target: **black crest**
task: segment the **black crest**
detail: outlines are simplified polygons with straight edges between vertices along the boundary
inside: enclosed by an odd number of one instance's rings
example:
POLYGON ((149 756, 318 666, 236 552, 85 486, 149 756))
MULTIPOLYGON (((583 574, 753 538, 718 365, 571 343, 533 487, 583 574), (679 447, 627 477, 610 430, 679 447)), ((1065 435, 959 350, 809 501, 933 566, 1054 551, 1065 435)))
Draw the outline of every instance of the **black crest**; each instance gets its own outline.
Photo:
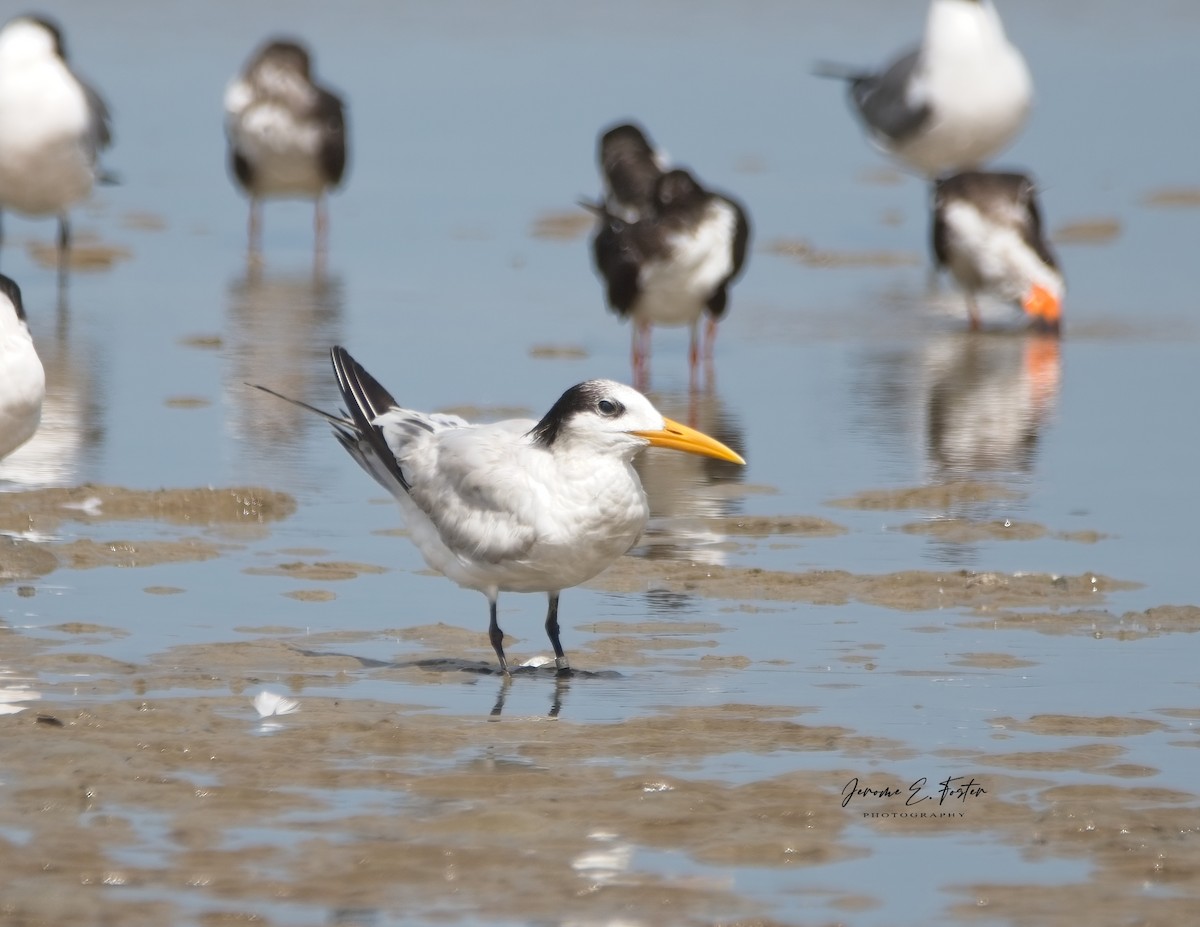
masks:
POLYGON ((55 54, 61 59, 65 61, 67 57, 65 47, 62 31, 58 23, 53 19, 43 15, 30 15, 29 20, 40 25, 52 34, 54 41, 55 54))
POLYGON ((587 411, 593 411, 603 415, 614 416, 624 411, 624 407, 609 396, 597 381, 587 381, 567 389, 551 408, 528 434, 533 438, 535 444, 547 448, 553 446, 566 422, 575 415, 587 411), (602 407, 602 403, 610 403, 612 408, 602 407))
POLYGON ((21 291, 17 283, 12 278, 0 273, 0 293, 8 297, 15 309, 18 319, 26 320, 21 291))

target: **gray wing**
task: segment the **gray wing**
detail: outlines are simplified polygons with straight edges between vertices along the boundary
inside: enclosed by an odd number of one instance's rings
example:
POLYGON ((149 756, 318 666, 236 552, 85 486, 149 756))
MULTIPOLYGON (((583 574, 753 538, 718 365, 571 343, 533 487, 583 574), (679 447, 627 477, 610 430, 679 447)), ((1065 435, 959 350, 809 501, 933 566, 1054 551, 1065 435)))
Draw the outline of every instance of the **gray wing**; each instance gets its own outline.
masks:
POLYGON ((326 418, 333 425, 337 439, 363 469, 405 506, 411 502, 436 530, 445 546, 462 558, 494 562, 522 558, 537 540, 537 496, 519 459, 522 437, 536 423, 513 421, 486 426, 470 425, 457 416, 418 412, 400 407, 392 395, 339 345, 330 350, 333 366, 349 416, 334 416, 290 399, 326 418))
POLYGON ((444 544, 463 560, 478 560, 493 563, 524 558, 537 541, 539 504, 536 491, 518 457, 529 450, 523 447, 524 436, 535 422, 509 422, 488 426, 442 427, 400 462, 410 486, 408 495, 435 527, 444 544))
POLYGON ((86 98, 89 114, 89 135, 92 146, 93 158, 100 151, 109 147, 112 143, 111 120, 111 114, 107 105, 97 90, 85 81, 79 79, 86 98))
POLYGON ((320 160, 324 174, 331 186, 337 186, 343 178, 347 161, 347 146, 344 104, 339 96, 318 87, 318 102, 314 112, 314 118, 319 122, 321 139, 320 160))
POLYGON ((900 142, 919 130, 931 116, 931 106, 913 88, 919 62, 919 50, 914 50, 898 59, 881 73, 858 76, 851 79, 850 90, 851 97, 863 120, 872 131, 893 142, 900 142))

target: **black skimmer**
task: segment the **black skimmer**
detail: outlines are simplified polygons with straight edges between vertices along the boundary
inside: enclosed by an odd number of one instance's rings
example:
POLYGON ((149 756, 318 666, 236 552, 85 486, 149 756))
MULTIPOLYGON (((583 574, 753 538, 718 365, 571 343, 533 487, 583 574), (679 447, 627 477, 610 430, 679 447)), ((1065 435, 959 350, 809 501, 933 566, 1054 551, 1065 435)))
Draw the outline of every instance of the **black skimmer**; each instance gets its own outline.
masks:
POLYGON ((314 81, 308 49, 294 40, 274 39, 261 46, 227 88, 224 101, 231 170, 235 179, 250 198, 248 246, 253 258, 261 253, 261 200, 275 198, 313 199, 315 254, 322 260, 327 247, 326 193, 342 183, 347 161, 347 135, 343 101, 339 96, 314 81))
POLYGON ((986 293, 1020 305, 1035 327, 1049 333, 1059 333, 1066 281, 1044 236, 1035 183, 1024 173, 967 171, 942 179, 934 187, 932 246, 937 267, 948 269, 966 295, 971 329, 981 327, 977 296, 986 293))

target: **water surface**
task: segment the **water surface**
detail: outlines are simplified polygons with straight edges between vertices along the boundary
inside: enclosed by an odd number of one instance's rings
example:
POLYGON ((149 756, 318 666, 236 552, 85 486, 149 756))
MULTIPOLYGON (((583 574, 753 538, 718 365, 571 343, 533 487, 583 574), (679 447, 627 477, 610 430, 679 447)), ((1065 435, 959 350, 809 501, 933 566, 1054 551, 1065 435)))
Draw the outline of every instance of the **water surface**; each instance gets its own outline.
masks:
MULTIPOLYGON (((164 512, 139 495, 124 511, 98 488, 3 525, 59 564, 0 585, 0 664, 12 707, 0 745, 0 898, 15 921, 77 922, 101 912, 124 923, 455 924, 1045 922, 1063 917, 1189 923, 1197 893, 1195 488, 1200 453, 1186 401, 1198 384, 1194 251, 1200 212, 1157 194, 1197 188, 1190 74, 1200 17, 1192 3, 1003 4, 1002 15, 1034 71, 1039 99, 1028 128, 1001 162, 1034 171, 1070 284, 1062 344, 1016 334, 967 335, 953 289, 929 290, 923 186, 891 169, 863 140, 837 87, 808 75, 818 58, 875 63, 919 34, 923 4, 665 3, 578 8, 541 2, 437 5, 212 4, 186 12, 150 3, 56 4, 75 64, 110 98, 118 143, 107 160, 124 182, 99 190, 75 228, 127 254, 106 271, 75 273, 64 299, 25 245, 52 240, 54 225, 7 216, 1 267, 20 282, 50 382, 44 425, 35 442, 0 466, 6 497, 42 487, 117 486, 134 492, 258 486, 294 498, 294 510, 201 513, 198 497, 171 496, 164 512), (640 463, 656 516, 634 557, 563 599, 564 642, 581 674, 565 684, 531 671, 506 684, 490 670, 483 597, 426 574, 391 505, 314 419, 243 385, 252 380, 331 409, 338 402, 326 350, 342 342, 402 400, 417 407, 539 416, 566 386, 591 376, 628 377, 629 331, 604 311, 583 236, 543 232, 595 189, 595 132, 623 117, 638 117, 670 154, 749 205, 755 245, 720 334, 712 384, 689 393, 683 332, 656 333, 650 393, 663 410, 744 450, 744 471, 662 453, 640 463), (267 208, 263 267, 245 263, 245 207, 225 176, 219 100, 225 82, 261 37, 282 29, 314 42, 317 70, 347 96, 353 148, 347 189, 333 199, 330 266, 313 275, 310 209, 299 203, 267 208), (881 789, 973 777, 986 791, 914 819, 896 798, 841 799, 848 780, 881 789), (300 700, 298 713, 260 720, 250 700, 265 688, 300 700)), ((544 653, 542 596, 504 596, 500 616, 520 660, 544 653)))

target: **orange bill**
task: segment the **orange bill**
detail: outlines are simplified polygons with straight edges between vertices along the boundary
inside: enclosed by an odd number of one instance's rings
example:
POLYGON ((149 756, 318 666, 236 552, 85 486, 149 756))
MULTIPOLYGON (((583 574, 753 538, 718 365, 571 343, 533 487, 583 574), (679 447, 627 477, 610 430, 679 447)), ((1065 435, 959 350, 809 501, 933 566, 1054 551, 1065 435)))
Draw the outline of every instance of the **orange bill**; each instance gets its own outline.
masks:
POLYGON ((1023 307, 1026 313, 1042 326, 1050 330, 1057 331, 1061 321, 1061 302, 1059 298, 1041 285, 1034 284, 1023 303, 1023 307))
POLYGON ((653 446, 674 449, 745 465, 745 461, 741 456, 721 442, 705 434, 680 423, 664 417, 664 426, 661 430, 632 432, 634 434, 647 440, 653 446))

